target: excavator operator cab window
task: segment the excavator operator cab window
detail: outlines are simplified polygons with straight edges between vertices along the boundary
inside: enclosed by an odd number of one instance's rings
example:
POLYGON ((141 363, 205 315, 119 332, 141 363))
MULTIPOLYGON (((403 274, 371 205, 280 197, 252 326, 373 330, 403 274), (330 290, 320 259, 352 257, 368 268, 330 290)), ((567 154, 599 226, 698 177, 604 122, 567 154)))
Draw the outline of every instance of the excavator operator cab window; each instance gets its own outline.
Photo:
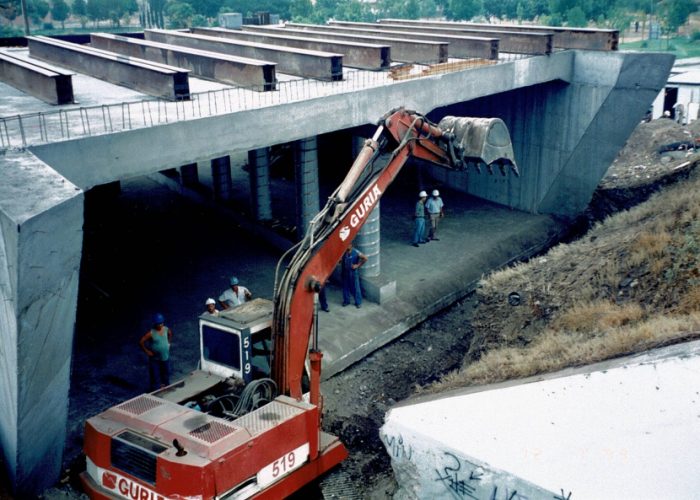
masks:
POLYGON ((202 325, 202 353, 205 360, 226 366, 236 371, 241 371, 241 343, 240 336, 232 332, 218 329, 208 325, 202 325))
POLYGON ((271 370, 270 361, 272 347, 271 332, 271 326, 252 334, 252 362, 253 378, 256 379, 270 377, 271 370))

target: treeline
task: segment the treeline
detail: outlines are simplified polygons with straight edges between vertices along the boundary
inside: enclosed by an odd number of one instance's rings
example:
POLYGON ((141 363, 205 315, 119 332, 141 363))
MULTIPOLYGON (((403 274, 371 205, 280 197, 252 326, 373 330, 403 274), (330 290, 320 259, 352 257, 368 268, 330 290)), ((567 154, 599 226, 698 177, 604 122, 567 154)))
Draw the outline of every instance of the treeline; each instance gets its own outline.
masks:
MULTIPOLYGON (((513 21, 535 20, 540 24, 556 25, 612 27, 623 30, 636 20, 643 24, 651 14, 657 19, 665 33, 674 33, 697 9, 696 0, 663 0, 659 1, 637 0, 377 0, 373 3, 356 0, 316 0, 314 4, 309 0, 25 0, 29 19, 36 25, 44 24, 50 12, 52 21, 64 23, 71 15, 85 27, 88 22, 111 21, 114 27, 137 18, 142 27, 170 27, 174 28, 216 24, 220 12, 238 12, 247 17, 261 11, 279 15, 280 19, 300 22, 323 23, 330 19, 354 21, 372 21, 386 17, 410 19, 444 17, 451 20, 490 19, 495 18, 513 21)), ((0 16, 12 21, 21 14, 21 0, 0 0, 0 16)))

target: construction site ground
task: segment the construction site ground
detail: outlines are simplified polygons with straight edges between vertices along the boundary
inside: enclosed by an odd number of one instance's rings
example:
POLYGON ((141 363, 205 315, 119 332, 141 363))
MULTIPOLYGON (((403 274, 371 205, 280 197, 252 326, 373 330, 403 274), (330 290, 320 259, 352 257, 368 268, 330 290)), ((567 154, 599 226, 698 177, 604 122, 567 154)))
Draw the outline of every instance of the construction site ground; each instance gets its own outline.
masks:
MULTIPOLYGON (((82 466, 80 452, 84 419, 107 407, 134 396, 145 390, 146 368, 137 344, 153 310, 164 310, 175 333, 174 378, 196 367, 197 352, 196 314, 205 297, 223 290, 228 274, 236 272, 257 296, 271 297, 277 250, 256 245, 242 233, 226 226, 227 220, 178 196, 145 178, 123 183, 121 194, 90 201, 99 205, 86 212, 86 242, 77 335, 75 341, 65 473, 61 483, 44 494, 45 499, 82 498, 76 478, 82 466), (237 265, 231 270, 232 254, 237 265)), ((478 351, 471 320, 480 307, 474 294, 463 294, 461 298, 395 340, 323 383, 325 428, 341 437, 351 455, 341 466, 299 494, 299 498, 389 498, 394 488, 389 459, 377 435, 385 413, 394 403, 410 396, 418 386, 428 385, 462 364, 468 353, 478 351)), ((693 137, 693 127, 682 127, 664 118, 639 127, 603 181, 588 212, 574 228, 577 232, 570 239, 583 235, 590 223, 605 215, 636 204, 664 184, 684 178, 690 170, 694 157, 687 152, 657 154, 658 147, 693 137)), ((471 248, 470 238, 479 239, 479 228, 471 238, 459 227, 482 210, 493 210, 498 224, 507 226, 510 213, 516 222, 522 215, 485 204, 443 188, 448 208, 442 239, 416 249, 408 244, 413 186, 401 180, 382 204, 382 217, 393 217, 382 236, 389 239, 382 252, 396 251, 411 256, 412 266, 429 270, 413 287, 430 287, 431 269, 471 248), (448 252, 438 251, 438 245, 450 245, 450 238, 459 239, 448 252)), ((331 312, 321 317, 321 325, 336 321, 341 331, 360 314, 371 315, 376 305, 366 303, 362 310, 340 307, 340 289, 335 285, 330 291, 331 312)), ((566 237, 556 221, 542 228, 537 242, 551 244, 554 237, 566 237)), ((520 255, 523 260, 547 249, 517 238, 514 244, 529 253, 520 255)), ((507 263, 489 263, 489 270, 507 263)))

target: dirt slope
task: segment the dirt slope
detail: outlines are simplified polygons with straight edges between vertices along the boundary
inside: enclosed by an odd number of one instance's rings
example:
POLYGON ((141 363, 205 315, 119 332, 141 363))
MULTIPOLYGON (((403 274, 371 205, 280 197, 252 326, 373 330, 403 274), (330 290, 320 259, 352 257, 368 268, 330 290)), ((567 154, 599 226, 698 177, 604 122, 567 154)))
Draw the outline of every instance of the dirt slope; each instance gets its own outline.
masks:
POLYGON ((685 338, 691 332, 700 329, 700 275, 697 264, 700 254, 700 177, 695 171, 699 158, 693 150, 658 153, 666 144, 688 140, 696 132, 663 118, 638 127, 602 182, 588 214, 588 219, 634 205, 651 196, 649 200, 597 223, 577 241, 552 248, 546 255, 495 273, 483 280, 476 294, 477 305, 469 322, 475 333, 462 369, 447 376, 430 390, 438 390, 525 376, 644 350, 658 344, 685 338), (619 205, 607 204, 614 196, 619 205))

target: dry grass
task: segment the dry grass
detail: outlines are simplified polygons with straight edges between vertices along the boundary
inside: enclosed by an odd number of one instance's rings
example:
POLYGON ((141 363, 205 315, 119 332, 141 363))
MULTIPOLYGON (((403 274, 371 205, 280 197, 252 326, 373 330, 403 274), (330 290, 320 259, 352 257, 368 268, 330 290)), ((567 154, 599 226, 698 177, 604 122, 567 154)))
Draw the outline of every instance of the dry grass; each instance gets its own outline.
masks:
POLYGON ((644 350, 683 338, 689 332, 700 329, 700 175, 692 173, 690 179, 666 189, 631 210, 619 213, 598 224, 576 243, 554 247, 543 257, 495 273, 483 279, 477 292, 478 303, 472 318, 474 338, 463 368, 421 391, 438 392, 448 389, 524 377, 603 360, 644 350), (508 297, 516 291, 521 298, 519 304, 509 303, 508 297))
POLYGON ((506 347, 488 352, 478 362, 467 364, 462 369, 453 372, 431 386, 421 388, 421 392, 437 392, 464 387, 522 378, 555 371, 569 367, 580 366, 622 356, 645 351, 663 345, 698 337, 697 331, 700 330, 700 312, 689 315, 676 317, 658 316, 632 326, 611 329, 603 336, 590 337, 580 333, 569 334, 559 331, 549 330, 542 334, 531 347, 523 348, 506 347))
POLYGON ((644 310, 638 303, 629 303, 620 305, 606 300, 599 300, 575 305, 565 311, 552 322, 552 326, 555 331, 582 332, 594 332, 603 331, 639 321, 644 317, 644 310))
POLYGON ((647 262, 657 260, 665 252, 672 241, 672 237, 670 233, 665 230, 656 231, 652 232, 647 230, 638 235, 631 249, 628 264, 632 266, 637 266, 647 262))

